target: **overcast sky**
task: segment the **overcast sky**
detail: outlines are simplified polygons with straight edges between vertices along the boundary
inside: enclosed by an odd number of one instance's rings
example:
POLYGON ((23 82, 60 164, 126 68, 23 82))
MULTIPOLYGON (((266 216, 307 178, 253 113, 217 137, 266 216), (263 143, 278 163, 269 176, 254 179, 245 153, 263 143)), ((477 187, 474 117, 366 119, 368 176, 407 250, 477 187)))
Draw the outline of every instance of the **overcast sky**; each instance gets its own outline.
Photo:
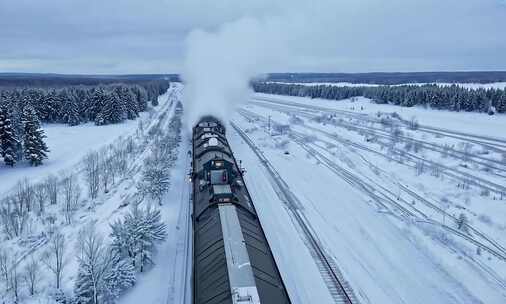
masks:
MULTIPOLYGON (((276 40, 283 41, 274 47, 264 49, 277 57, 264 67, 265 72, 282 71, 362 72, 373 71, 488 70, 506 70, 506 0, 312 0, 145 0, 0 0, 0 72, 109 73, 175 73, 183 70, 188 35, 195 30, 212 32, 243 19, 252 19, 263 24, 260 29, 268 39, 257 39, 259 44, 269 44, 276 40)), ((238 44, 249 38, 238 30, 238 44)))

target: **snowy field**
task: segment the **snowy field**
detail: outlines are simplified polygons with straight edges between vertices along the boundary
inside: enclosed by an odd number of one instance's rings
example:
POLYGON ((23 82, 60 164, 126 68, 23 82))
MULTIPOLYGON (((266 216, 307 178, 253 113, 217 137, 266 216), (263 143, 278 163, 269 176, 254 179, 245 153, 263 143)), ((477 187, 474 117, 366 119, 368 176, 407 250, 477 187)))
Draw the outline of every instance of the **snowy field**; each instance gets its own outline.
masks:
MULTIPOLYGON (((348 282, 360 303, 504 303, 506 299, 506 138, 500 130, 506 130, 506 117, 502 115, 490 116, 478 113, 460 113, 374 104, 366 99, 334 101, 255 94, 248 104, 240 108, 232 121, 244 132, 277 172, 302 205, 296 207, 307 219, 312 229, 338 266, 344 280, 348 282)), ((300 232, 289 211, 276 197, 271 177, 245 140, 229 127, 229 138, 237 158, 242 160, 247 169, 246 180, 288 289, 295 303, 333 303, 307 248, 300 238, 293 238, 300 232)))
MULTIPOLYGON (((61 124, 50 124, 42 125, 47 137, 46 142, 50 151, 48 155, 48 159, 44 161, 44 166, 33 167, 26 163, 20 164, 13 168, 6 166, 3 162, 0 166, 0 178, 2 182, 0 185, 0 194, 10 189, 19 181, 27 177, 32 183, 51 173, 56 173, 61 170, 70 168, 75 165, 89 152, 97 148, 112 143, 117 137, 131 135, 137 128, 138 120, 128 120, 123 123, 100 126, 96 126, 92 123, 88 123, 71 127, 61 124)), ((140 120, 147 118, 148 113, 141 113, 140 120)))

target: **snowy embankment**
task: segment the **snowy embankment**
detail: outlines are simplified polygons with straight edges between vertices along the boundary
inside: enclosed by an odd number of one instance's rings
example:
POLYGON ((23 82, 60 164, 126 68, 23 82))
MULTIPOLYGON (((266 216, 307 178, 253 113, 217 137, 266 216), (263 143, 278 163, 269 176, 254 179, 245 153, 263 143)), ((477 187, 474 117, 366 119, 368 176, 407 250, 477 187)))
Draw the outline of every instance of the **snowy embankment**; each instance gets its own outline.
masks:
MULTIPOLYGON (((234 121, 248 134, 279 173, 302 204, 301 210, 362 303, 504 303, 506 296, 506 225, 506 185, 504 181, 506 177, 506 141, 498 130, 506 129, 505 115, 489 116, 477 113, 460 113, 372 104, 367 99, 333 101, 255 94, 253 100, 234 117, 234 121), (417 116, 418 125, 410 129, 409 122, 412 116, 417 116), (290 127, 278 127, 284 123, 290 127)), ((319 303, 331 303, 320 294, 325 288, 316 269, 305 247, 296 236, 297 229, 277 200, 257 158, 237 135, 228 134, 237 159, 242 159, 248 171, 246 179, 289 292, 301 303, 309 301, 303 296, 319 294, 319 303), (288 248, 299 248, 295 257, 288 248)))
MULTIPOLYGON (((143 114, 137 121, 104 127, 97 127, 89 125, 76 127, 48 126, 48 143, 52 151, 46 164, 37 168, 16 167, 9 172, 2 171, 2 180, 8 180, 9 184, 14 185, 20 180, 26 178, 29 184, 37 186, 40 181, 46 181, 47 174, 54 174, 60 188, 64 187, 63 183, 71 177, 77 183, 73 195, 77 195, 77 203, 70 209, 65 209, 66 192, 59 188, 58 203, 54 205, 47 203, 42 211, 37 204, 27 215, 28 222, 23 223, 23 230, 20 235, 11 233, 10 237, 1 236, 3 250, 15 264, 10 263, 9 269, 15 266, 18 275, 10 271, 7 292, 2 288, 0 295, 8 301, 14 299, 13 279, 25 274, 25 265, 31 260, 40 261, 47 250, 52 234, 61 233, 66 241, 64 252, 65 259, 61 290, 68 297, 72 297, 79 265, 76 258, 78 253, 78 240, 83 228, 92 224, 109 245, 110 224, 122 217, 131 210, 127 206, 140 202, 141 209, 152 204, 150 200, 140 197, 137 187, 141 181, 146 164, 145 160, 152 155, 152 151, 166 135, 176 132, 172 127, 174 122, 181 119, 181 114, 178 108, 182 86, 175 84, 165 94, 159 97, 159 106, 143 114), (100 182, 96 198, 89 197, 89 182, 86 177, 85 162, 81 160, 88 152, 97 155, 101 162, 100 166, 107 166, 108 161, 102 162, 112 155, 127 159, 126 172, 111 176, 108 170, 100 172, 100 182)), ((180 294, 174 295, 184 281, 179 279, 185 273, 186 269, 174 267, 176 259, 186 258, 179 248, 182 241, 186 249, 188 231, 177 227, 179 220, 184 225, 188 197, 187 192, 188 186, 183 173, 188 170, 189 163, 186 154, 188 147, 188 141, 184 139, 174 155, 169 158, 170 164, 161 165, 170 167, 171 185, 167 192, 163 195, 160 209, 162 220, 167 228, 167 238, 158 246, 159 254, 153 256, 156 267, 151 271, 140 273, 137 277, 137 285, 124 296, 126 302, 138 303, 140 298, 146 299, 146 294, 152 295, 153 303, 167 303, 169 298, 174 299, 174 303, 179 303, 180 294), (154 282, 160 285, 155 295, 152 291, 154 282)), ((37 282, 34 296, 28 296, 25 282, 19 283, 18 298, 21 303, 52 303, 55 283, 53 273, 41 262, 38 266, 37 282)), ((2 198, 15 191, 2 184, 2 198)))

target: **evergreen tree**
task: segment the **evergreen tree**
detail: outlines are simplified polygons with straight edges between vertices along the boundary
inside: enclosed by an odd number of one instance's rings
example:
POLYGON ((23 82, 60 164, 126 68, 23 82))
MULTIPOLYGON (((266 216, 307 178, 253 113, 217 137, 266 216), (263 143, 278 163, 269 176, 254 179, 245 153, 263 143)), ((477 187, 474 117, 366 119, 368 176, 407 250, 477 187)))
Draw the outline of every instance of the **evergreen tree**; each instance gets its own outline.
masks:
POLYGON ((104 125, 108 124, 122 122, 125 118, 125 110, 117 95, 113 92, 109 91, 105 91, 102 97, 102 106, 95 119, 95 125, 104 125))
POLYGON ((7 111, 4 107, 0 107, 0 149, 1 155, 6 165, 13 167, 17 160, 17 151, 20 146, 19 141, 16 137, 7 111))
POLYGON ((154 243, 161 240, 165 239, 166 235, 166 226, 161 220, 161 216, 160 211, 152 208, 140 209, 136 203, 122 221, 121 219, 111 225, 112 231, 111 236, 113 240, 112 246, 114 251, 122 257, 127 258, 131 261, 133 267, 137 268, 142 272, 145 265, 152 262, 152 254, 154 243))
POLYGON ((122 292, 132 287, 136 282, 136 276, 135 269, 132 264, 122 259, 117 255, 114 259, 111 269, 107 273, 104 278, 105 283, 106 285, 104 297, 104 302, 111 303, 115 303, 115 301, 119 296, 122 292))
POLYGON ((23 125, 24 129, 24 154, 26 159, 30 161, 31 165, 36 166, 41 165, 43 159, 48 158, 46 153, 50 151, 49 150, 46 145, 44 141, 45 136, 44 131, 40 128, 40 123, 35 111, 31 105, 27 105, 23 111, 22 120, 23 125))
POLYGON ((62 121, 67 124, 71 126, 74 126, 79 124, 81 119, 79 113, 79 108, 76 97, 72 94, 68 92, 65 94, 66 98, 64 102, 64 106, 62 108, 62 121))

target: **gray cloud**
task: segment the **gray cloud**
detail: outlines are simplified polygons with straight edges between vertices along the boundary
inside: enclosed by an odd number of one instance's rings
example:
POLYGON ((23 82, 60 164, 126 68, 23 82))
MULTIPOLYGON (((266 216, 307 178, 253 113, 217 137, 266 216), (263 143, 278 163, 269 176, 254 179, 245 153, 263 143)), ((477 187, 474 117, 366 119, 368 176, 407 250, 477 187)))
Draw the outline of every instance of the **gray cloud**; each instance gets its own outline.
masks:
POLYGON ((185 54, 185 39, 193 31, 199 29, 212 32, 227 24, 246 18, 257 20, 262 24, 262 39, 255 38, 258 43, 273 44, 261 47, 276 54, 276 58, 271 58, 261 67, 266 71, 367 71, 432 70, 506 70, 506 40, 503 35, 506 24, 506 6, 502 0, 417 0, 325 0, 313 1, 291 0, 199 0, 172 1, 166 0, 139 1, 135 0, 45 0, 1 0, 0 5, 0 71, 80 73, 161 73, 182 71, 185 54))

